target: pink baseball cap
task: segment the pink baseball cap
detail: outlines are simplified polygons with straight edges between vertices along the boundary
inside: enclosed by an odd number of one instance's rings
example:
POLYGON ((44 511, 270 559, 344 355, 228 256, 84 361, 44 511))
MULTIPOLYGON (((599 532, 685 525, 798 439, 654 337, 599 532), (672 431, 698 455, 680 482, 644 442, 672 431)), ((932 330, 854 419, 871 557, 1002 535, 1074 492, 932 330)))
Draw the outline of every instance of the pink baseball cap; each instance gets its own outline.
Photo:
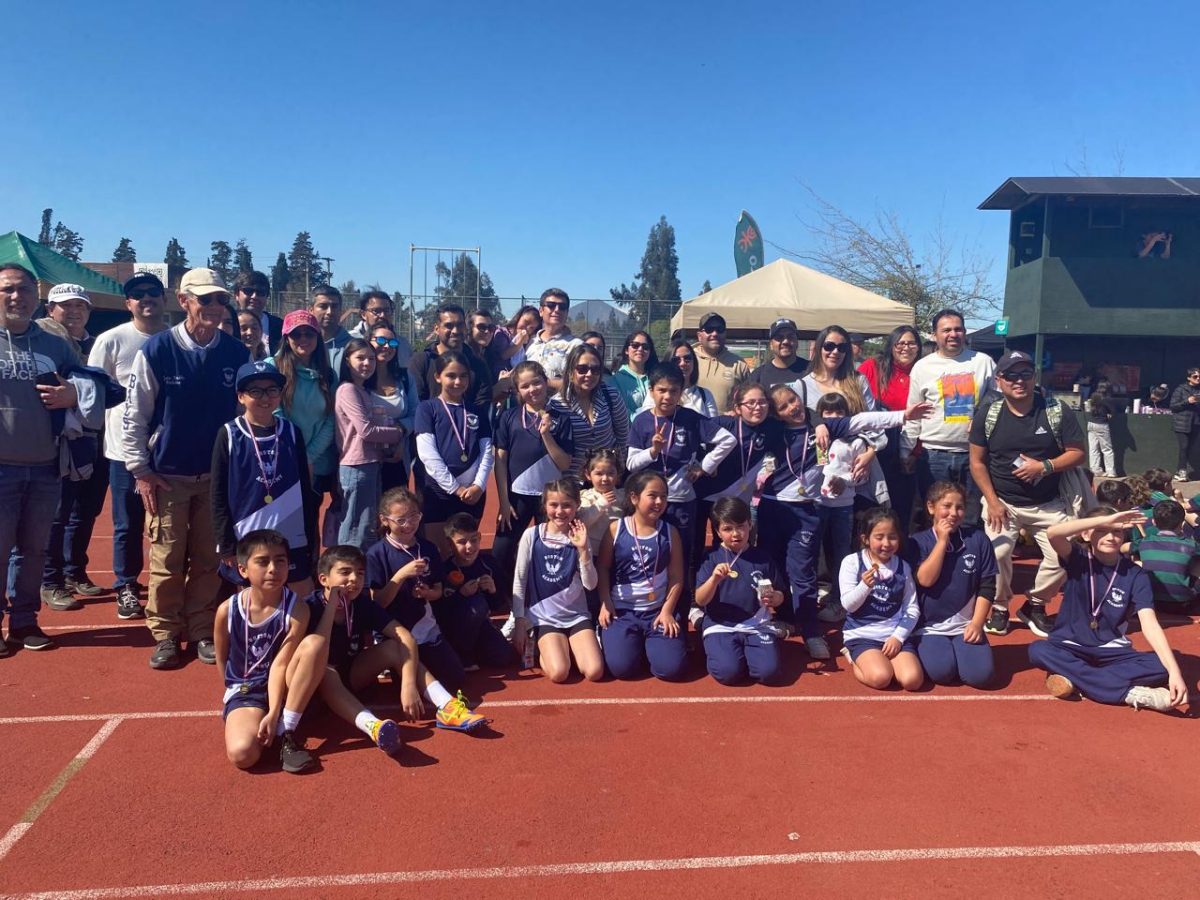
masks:
POLYGON ((294 310, 286 315, 283 320, 282 333, 285 336, 300 327, 308 327, 316 331, 319 337, 321 331, 316 318, 309 310, 294 310))

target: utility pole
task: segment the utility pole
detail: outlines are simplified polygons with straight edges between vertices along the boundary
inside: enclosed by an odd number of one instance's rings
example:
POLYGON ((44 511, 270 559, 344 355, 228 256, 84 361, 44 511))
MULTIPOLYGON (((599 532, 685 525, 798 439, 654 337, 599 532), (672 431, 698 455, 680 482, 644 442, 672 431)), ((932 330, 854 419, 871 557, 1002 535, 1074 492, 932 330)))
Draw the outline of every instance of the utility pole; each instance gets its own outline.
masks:
POLYGON ((331 285, 333 284, 332 269, 331 265, 334 259, 327 256, 317 258, 325 262, 325 266, 326 282, 331 285))

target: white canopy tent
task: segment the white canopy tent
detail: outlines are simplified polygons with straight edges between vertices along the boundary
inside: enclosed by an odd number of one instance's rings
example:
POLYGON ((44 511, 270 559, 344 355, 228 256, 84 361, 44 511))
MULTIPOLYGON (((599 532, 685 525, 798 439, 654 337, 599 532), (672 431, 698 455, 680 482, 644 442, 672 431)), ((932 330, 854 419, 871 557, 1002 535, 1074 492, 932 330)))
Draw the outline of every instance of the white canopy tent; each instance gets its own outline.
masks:
POLYGON ((772 322, 779 318, 792 318, 802 336, 811 337, 826 326, 835 324, 868 337, 885 334, 901 325, 913 325, 914 309, 906 304, 886 298, 789 260, 779 259, 682 304, 671 319, 671 331, 694 332, 705 313, 716 312, 725 317, 730 338, 763 338, 772 322))

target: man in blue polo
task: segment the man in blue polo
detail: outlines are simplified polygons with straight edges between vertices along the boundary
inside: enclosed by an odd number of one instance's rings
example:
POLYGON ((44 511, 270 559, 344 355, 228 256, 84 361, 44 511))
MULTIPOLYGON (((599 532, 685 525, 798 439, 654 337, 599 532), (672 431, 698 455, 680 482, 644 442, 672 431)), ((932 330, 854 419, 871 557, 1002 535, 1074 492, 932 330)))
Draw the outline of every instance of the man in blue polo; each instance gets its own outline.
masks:
POLYGON ((224 307, 231 299, 220 274, 204 267, 185 272, 176 297, 186 316, 185 322, 150 337, 138 352, 129 379, 122 439, 126 462, 148 515, 147 528, 151 544, 148 601, 145 609, 148 626, 157 643, 150 660, 151 668, 168 669, 181 666, 180 642, 186 640, 202 663, 216 664, 212 633, 215 611, 222 586, 211 514, 209 471, 214 440, 224 423, 234 418, 237 407, 235 380, 237 370, 248 360, 248 352, 240 342, 220 330, 224 307))

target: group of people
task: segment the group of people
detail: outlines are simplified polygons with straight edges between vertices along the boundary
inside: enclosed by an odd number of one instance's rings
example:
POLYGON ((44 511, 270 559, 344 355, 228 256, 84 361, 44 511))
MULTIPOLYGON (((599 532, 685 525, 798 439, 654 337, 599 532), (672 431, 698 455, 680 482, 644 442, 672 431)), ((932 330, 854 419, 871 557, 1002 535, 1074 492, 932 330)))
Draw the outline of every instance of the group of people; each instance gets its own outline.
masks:
POLYGON ((1143 512, 1099 506, 1081 469, 1085 443, 1074 417, 1033 389, 1034 363, 1018 350, 993 360, 966 347, 962 314, 944 309, 930 323, 937 348, 923 357, 919 332, 903 326, 887 336, 882 353, 855 366, 851 335, 836 324, 822 330, 804 361, 795 322, 781 318, 769 328, 771 359, 752 369, 725 346, 725 319, 709 313, 692 341, 676 337, 661 361, 647 332, 631 333, 610 366, 602 334, 569 332, 567 293, 553 287, 508 323, 449 304, 439 307, 428 345, 416 351, 394 327, 391 297, 379 291, 362 295, 356 330, 344 329, 343 297, 331 286, 317 288, 310 307, 277 318, 264 310, 269 287, 262 273, 242 273, 231 289, 209 268, 187 271, 176 294, 184 320, 170 329, 163 322, 166 287, 152 274, 136 273, 124 286, 131 321, 93 339, 85 332, 90 300, 78 286, 58 286, 48 299, 49 323, 32 321, 38 291, 31 273, 12 264, 0 267, 5 316, 0 371, 4 407, 23 410, 20 438, 8 423, 0 460, 0 499, 9 501, 0 537, 9 553, 9 641, 35 651, 54 646, 37 625, 38 603, 70 610, 91 590, 85 549, 106 488, 111 488, 118 617, 145 618, 156 642, 149 665, 171 670, 193 654, 225 675, 226 752, 237 766, 251 766, 276 736, 283 768, 298 772, 313 764, 294 731, 314 693, 390 753, 401 741, 396 723, 370 713, 356 696, 383 671, 391 672, 407 716, 431 708, 440 727, 470 731, 484 722, 461 694, 467 670, 537 664, 548 678, 685 678, 694 628, 710 675, 722 684, 782 681, 785 638, 798 633, 811 659, 830 659, 829 626, 841 622, 842 651, 857 679, 872 687, 990 683, 995 673, 987 637, 1008 632, 1013 547, 1024 532, 1044 553, 1034 587, 1017 616, 1038 636, 1030 659, 1049 673, 1052 693, 1164 710, 1185 701, 1187 690, 1155 614, 1151 576, 1121 553, 1129 530, 1145 524, 1143 512), (484 508, 493 483, 499 510, 492 552, 481 550, 484 508), (1124 631, 1135 611, 1153 653, 1133 651, 1124 631), (149 589, 140 595, 143 527, 150 540, 149 589), (1066 584, 1057 622, 1044 606, 1066 584))

